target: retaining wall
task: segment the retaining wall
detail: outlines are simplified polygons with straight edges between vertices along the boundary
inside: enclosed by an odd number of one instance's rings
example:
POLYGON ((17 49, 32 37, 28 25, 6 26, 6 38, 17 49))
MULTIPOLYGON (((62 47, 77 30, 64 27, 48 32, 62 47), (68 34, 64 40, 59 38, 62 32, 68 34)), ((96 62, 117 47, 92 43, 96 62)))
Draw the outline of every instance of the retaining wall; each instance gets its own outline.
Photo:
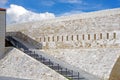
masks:
POLYGON ((93 48, 116 47, 120 47, 120 9, 118 9, 120 8, 116 9, 101 11, 89 13, 85 13, 77 15, 70 16, 57 18, 56 19, 43 21, 37 22, 32 22, 20 24, 12 25, 8 26, 7 30, 8 32, 15 31, 19 31, 35 40, 43 45, 42 48, 45 49, 49 49, 74 48, 93 48), (13 28, 14 30, 11 29, 13 28))

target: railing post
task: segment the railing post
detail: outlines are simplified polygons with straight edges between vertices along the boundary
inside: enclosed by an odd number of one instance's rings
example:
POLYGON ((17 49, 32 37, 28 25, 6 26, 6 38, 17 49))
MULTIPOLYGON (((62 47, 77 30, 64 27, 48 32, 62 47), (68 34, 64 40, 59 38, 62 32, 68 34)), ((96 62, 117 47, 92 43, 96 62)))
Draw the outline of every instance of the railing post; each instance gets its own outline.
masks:
POLYGON ((66 77, 67 75, 67 67, 66 69, 66 77))
POLYGON ((53 63, 51 67, 53 68, 53 63))
POLYGON ((71 76, 73 80, 73 69, 72 71, 72 76, 71 76))
POLYGON ((59 63, 58 65, 58 72, 59 70, 59 63))
POLYGON ((73 70, 69 70, 69 69, 62 66, 59 64, 53 62, 55 61, 50 61, 52 60, 48 59, 45 57, 41 55, 37 54, 35 50, 31 50, 31 51, 18 41, 14 40, 15 39, 10 37, 9 40, 11 40, 12 44, 17 48, 19 49, 22 48, 24 49, 24 52, 32 57, 34 57, 36 59, 40 61, 44 64, 55 70, 59 73, 63 75, 72 79, 80 80, 81 79, 86 79, 84 77, 82 78, 80 77, 80 73, 78 72, 73 72, 73 70), (59 71, 56 70, 57 68, 58 70, 59 71), (48 64, 45 64, 46 63, 48 64), (56 67, 56 65, 57 65, 57 66, 56 67))
POLYGON ((61 75, 62 73, 62 67, 61 69, 61 75))
POLYGON ((42 62, 42 55, 40 55, 40 59, 42 62))
POLYGON ((34 53, 35 55, 35 50, 34 53))
POLYGON ((79 80, 80 75, 79 77, 79 71, 78 74, 78 80, 79 80))
POLYGON ((49 60, 49 67, 50 65, 50 58, 49 60))

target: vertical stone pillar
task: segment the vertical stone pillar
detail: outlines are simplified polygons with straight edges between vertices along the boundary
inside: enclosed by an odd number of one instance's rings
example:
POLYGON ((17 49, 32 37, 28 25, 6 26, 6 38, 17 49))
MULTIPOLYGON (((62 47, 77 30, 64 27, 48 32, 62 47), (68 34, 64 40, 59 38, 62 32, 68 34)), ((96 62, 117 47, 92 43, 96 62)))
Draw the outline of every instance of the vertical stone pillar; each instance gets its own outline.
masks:
POLYGON ((6 10, 1 8, 0 9, 0 59, 3 57, 5 49, 5 35, 6 29, 5 31, 6 27, 6 10))

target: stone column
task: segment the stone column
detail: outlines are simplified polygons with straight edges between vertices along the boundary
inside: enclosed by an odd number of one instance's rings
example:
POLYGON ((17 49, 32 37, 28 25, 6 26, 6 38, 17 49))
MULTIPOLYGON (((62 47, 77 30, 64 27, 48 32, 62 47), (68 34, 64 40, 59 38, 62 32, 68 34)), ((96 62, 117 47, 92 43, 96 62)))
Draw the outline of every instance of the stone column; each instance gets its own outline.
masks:
POLYGON ((0 9, 0 59, 3 57, 5 49, 5 35, 6 29, 5 31, 6 27, 6 10, 1 8, 0 9))

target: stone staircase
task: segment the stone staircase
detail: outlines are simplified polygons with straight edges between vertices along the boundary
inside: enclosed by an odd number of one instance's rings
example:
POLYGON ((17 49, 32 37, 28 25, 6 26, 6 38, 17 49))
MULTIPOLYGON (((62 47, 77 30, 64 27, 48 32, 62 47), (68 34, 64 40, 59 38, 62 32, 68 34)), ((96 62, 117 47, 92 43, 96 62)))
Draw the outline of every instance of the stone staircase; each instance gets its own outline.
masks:
POLYGON ((67 68, 64 64, 60 64, 63 62, 58 61, 55 59, 51 57, 47 57, 49 56, 44 54, 46 53, 42 53, 39 51, 35 50, 31 50, 24 45, 24 44, 17 40, 13 37, 12 36, 8 36, 7 35, 6 40, 11 42, 13 45, 15 47, 21 50, 25 53, 37 60, 39 61, 50 68, 54 70, 65 77, 69 80, 100 80, 98 79, 95 77, 95 78, 92 76, 94 78, 88 77, 92 75, 86 75, 86 76, 82 73, 81 73, 78 71, 72 70, 70 67, 69 69, 70 65, 67 65, 67 68))
POLYGON ((26 53, 30 56, 34 58, 42 63, 46 65, 60 74, 71 80, 87 80, 85 78, 81 76, 79 72, 75 72, 72 70, 70 70, 67 68, 62 67, 59 63, 55 63, 52 61, 50 60, 52 59, 48 59, 41 55, 35 53, 35 50, 34 52, 30 51, 25 51, 25 53, 26 53))

